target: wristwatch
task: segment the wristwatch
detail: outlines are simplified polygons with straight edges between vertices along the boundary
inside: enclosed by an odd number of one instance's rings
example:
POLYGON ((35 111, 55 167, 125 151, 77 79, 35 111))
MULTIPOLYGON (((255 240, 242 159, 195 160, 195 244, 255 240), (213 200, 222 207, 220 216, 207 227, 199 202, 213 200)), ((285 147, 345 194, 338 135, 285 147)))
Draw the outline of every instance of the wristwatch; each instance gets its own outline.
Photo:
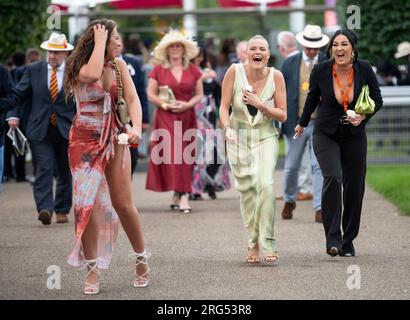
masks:
POLYGON ((160 103, 162 104, 160 105, 163 110, 167 110, 168 106, 169 105, 165 102, 162 102, 164 103, 160 103))
POLYGON ((231 125, 227 125, 224 127, 224 131, 225 133, 227 128, 233 129, 229 126, 231 125))

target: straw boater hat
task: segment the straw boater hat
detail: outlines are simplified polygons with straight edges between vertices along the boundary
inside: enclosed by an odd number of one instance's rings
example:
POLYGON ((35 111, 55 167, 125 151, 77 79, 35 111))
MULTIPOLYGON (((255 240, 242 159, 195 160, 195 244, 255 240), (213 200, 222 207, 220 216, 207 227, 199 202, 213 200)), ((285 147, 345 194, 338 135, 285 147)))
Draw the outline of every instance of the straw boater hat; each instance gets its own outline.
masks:
POLYGON ((320 48, 326 45, 329 41, 329 37, 326 35, 322 34, 322 31, 319 25, 311 25, 307 24, 303 32, 299 32, 296 36, 297 41, 303 46, 309 48, 320 48))
POLYGON ((199 49, 196 42, 190 40, 185 37, 182 33, 177 30, 171 30, 164 36, 155 48, 153 52, 154 57, 160 61, 164 61, 167 55, 167 48, 172 44, 176 43, 180 43, 184 46, 185 50, 185 54, 188 60, 195 58, 199 53, 199 49))
POLYGON ((410 42, 404 41, 406 42, 401 42, 397 47, 397 51, 394 56, 395 56, 396 59, 398 59, 405 56, 410 55, 410 42))
POLYGON ((66 35, 54 32, 53 32, 48 40, 42 43, 40 46, 43 49, 51 51, 70 51, 74 49, 73 45, 69 44, 66 39, 66 35))

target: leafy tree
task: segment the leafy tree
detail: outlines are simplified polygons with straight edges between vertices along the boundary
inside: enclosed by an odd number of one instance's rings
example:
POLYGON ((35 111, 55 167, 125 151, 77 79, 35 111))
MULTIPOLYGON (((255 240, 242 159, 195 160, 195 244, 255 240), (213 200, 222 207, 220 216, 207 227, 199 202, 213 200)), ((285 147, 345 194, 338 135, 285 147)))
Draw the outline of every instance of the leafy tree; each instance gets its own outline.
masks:
POLYGON ((389 60, 394 61, 394 53, 396 52, 397 46, 400 42, 409 40, 410 26, 410 1, 406 0, 397 0, 393 1, 385 0, 338 0, 339 12, 339 24, 343 27, 349 27, 349 22, 355 24, 354 16, 355 12, 352 6, 353 12, 347 14, 347 8, 351 5, 357 5, 360 9, 360 29, 354 29, 358 37, 358 45, 361 58, 369 60, 373 65, 382 60, 389 60))
POLYGON ((27 0, 23 1, 5 0, 0 0, 0 62, 4 62, 11 54, 17 50, 22 50, 23 52, 30 47, 38 47, 43 40, 46 29, 47 13, 47 8, 50 3, 50 0, 27 0))

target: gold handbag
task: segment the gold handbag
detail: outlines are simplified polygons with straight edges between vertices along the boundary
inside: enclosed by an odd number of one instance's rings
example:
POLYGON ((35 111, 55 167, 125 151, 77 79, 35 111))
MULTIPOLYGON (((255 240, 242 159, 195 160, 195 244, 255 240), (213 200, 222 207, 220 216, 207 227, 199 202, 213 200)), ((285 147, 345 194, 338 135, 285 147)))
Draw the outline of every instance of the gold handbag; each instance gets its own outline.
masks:
POLYGON ((169 86, 159 86, 159 98, 163 101, 168 104, 173 104, 177 101, 176 100, 175 96, 172 90, 169 86))
POLYGON ((123 96, 123 88, 122 83, 121 72, 115 58, 114 57, 111 61, 115 69, 115 73, 117 82, 118 90, 118 94, 117 105, 118 115, 121 123, 124 125, 129 124, 130 120, 127 103, 126 102, 123 96))
POLYGON ((363 114, 370 114, 374 113, 375 107, 375 103, 373 99, 369 96, 369 90, 368 85, 364 85, 358 98, 356 103, 355 108, 356 113, 363 114))

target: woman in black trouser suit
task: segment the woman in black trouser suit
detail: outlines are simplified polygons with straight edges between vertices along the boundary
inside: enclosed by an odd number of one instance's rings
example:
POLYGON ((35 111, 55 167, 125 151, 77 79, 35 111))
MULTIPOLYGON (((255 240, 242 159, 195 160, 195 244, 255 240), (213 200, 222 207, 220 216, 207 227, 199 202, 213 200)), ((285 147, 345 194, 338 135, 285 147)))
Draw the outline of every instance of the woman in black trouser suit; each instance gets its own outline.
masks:
POLYGON ((353 110, 363 85, 368 85, 370 97, 375 101, 375 113, 381 108, 383 103, 376 77, 369 63, 363 60, 358 60, 357 42, 355 34, 349 30, 339 30, 334 34, 329 43, 328 52, 330 59, 320 64, 316 64, 311 74, 309 91, 301 118, 295 129, 296 136, 300 136, 310 120, 311 115, 318 105, 318 115, 315 123, 313 143, 315 154, 319 163, 324 179, 322 194, 322 210, 326 241, 327 253, 333 256, 355 256, 353 241, 358 235, 365 185, 367 142, 365 128, 366 122, 375 114, 367 115, 357 114, 353 116, 347 116, 346 111, 353 110), (343 205, 343 219, 342 216, 342 203, 343 205))

